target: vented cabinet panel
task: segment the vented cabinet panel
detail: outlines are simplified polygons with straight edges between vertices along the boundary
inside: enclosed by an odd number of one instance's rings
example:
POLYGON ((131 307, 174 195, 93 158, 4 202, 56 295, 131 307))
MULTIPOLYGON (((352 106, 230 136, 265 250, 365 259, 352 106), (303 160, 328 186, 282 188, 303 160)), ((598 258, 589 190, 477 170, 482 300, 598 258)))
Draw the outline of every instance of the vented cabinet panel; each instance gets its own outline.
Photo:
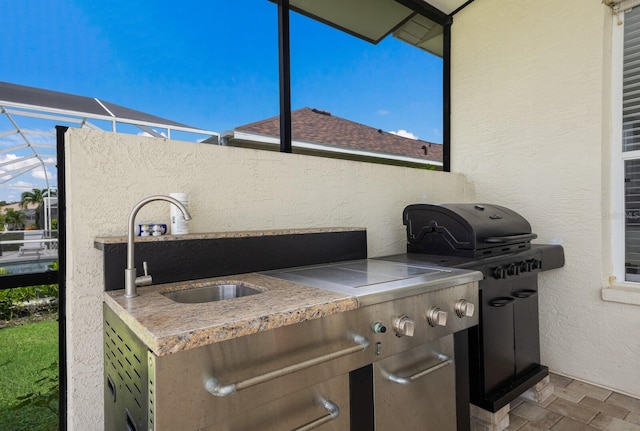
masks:
POLYGON ((147 359, 148 351, 142 343, 105 304, 104 307, 104 388, 105 410, 105 431, 146 431, 148 421, 147 408, 148 402, 147 373, 147 359))

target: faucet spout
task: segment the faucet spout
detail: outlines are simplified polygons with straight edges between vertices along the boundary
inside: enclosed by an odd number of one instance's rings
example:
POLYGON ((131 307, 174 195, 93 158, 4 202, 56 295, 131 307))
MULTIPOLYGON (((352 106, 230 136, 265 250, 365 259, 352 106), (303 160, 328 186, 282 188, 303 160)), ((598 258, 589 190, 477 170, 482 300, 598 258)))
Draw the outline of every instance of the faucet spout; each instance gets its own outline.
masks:
POLYGON ((154 195, 146 198, 137 203, 131 211, 128 220, 127 256, 127 266, 125 270, 125 298, 132 298, 137 296, 137 285, 148 285, 152 283, 151 275, 147 274, 145 264, 145 275, 138 278, 134 261, 135 219, 139 210, 149 202, 158 201, 166 201, 178 207, 186 220, 191 220, 192 217, 184 205, 179 201, 169 196, 161 195, 154 195))

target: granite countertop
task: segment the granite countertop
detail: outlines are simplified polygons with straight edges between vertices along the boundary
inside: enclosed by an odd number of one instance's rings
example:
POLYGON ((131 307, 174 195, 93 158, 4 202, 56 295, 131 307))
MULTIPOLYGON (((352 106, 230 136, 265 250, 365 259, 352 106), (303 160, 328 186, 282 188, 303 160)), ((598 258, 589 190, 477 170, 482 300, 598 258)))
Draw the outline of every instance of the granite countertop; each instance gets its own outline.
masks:
POLYGON ((104 301, 155 354, 161 356, 242 336, 318 318, 358 308, 357 299, 352 296, 311 287, 254 273, 139 287, 137 298, 124 298, 124 290, 109 291, 104 294, 104 301), (259 294, 226 300, 192 304, 178 303, 164 296, 163 292, 199 287, 213 281, 241 282, 263 292, 259 294))
MULTIPOLYGON (((318 233, 339 232, 348 232, 365 230, 365 228, 351 227, 327 227, 325 228, 284 229, 280 230, 244 231, 215 232, 203 233, 193 233, 182 235, 171 235, 149 236, 144 237, 140 236, 135 237, 135 242, 173 241, 182 240, 195 240, 210 239, 271 236, 292 234, 301 235, 318 233)), ((94 239, 94 244, 95 248, 102 250, 105 244, 114 244, 127 243, 127 236, 120 236, 116 237, 99 237, 94 239)))

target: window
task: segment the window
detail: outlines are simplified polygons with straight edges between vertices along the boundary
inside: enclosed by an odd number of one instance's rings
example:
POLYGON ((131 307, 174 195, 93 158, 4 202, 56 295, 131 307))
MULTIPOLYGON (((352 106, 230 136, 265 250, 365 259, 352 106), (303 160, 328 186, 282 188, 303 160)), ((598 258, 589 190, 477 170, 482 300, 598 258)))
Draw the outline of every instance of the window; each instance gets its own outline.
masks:
MULTIPOLYGON (((402 27, 375 44, 292 11, 291 16, 291 60, 292 132, 294 152, 307 154, 410 166, 441 168, 443 163, 443 77, 442 38, 434 37, 435 53, 419 48, 403 39, 402 27)), ((412 20, 422 19, 420 27, 414 22, 409 22, 411 30, 419 27, 427 39, 428 28, 437 35, 442 35, 442 26, 418 14, 412 20)))
POLYGON ((613 120, 614 126, 612 168, 614 183, 612 201, 613 215, 613 247, 614 273, 618 281, 640 283, 640 7, 625 12, 621 25, 616 17, 614 21, 613 44, 613 69, 614 73, 613 100, 614 111, 613 120))
MULTIPOLYGON (((290 4, 290 62, 285 72, 290 72, 290 101, 291 149, 294 153, 424 168, 448 170, 446 154, 448 123, 443 107, 447 92, 445 67, 448 42, 446 35, 451 19, 446 15, 424 10, 424 4, 408 7, 392 0, 377 1, 373 6, 366 0, 350 0, 347 7, 338 0, 311 2, 292 0, 290 4)), ((275 116, 235 127, 222 135, 223 145, 275 150, 280 150, 280 118, 275 116)))

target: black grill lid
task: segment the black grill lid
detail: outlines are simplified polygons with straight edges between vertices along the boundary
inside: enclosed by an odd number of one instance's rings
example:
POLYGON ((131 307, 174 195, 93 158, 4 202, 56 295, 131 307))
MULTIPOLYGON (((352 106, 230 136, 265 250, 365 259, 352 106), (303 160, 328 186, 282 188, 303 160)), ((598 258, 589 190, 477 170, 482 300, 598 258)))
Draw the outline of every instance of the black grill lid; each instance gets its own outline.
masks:
POLYGON ((531 240, 538 236, 531 232, 531 227, 527 220, 514 211, 498 205, 466 203, 467 204, 417 204, 407 206, 403 213, 403 223, 406 227, 408 243, 407 250, 411 252, 474 257, 505 253, 529 249, 531 240))

